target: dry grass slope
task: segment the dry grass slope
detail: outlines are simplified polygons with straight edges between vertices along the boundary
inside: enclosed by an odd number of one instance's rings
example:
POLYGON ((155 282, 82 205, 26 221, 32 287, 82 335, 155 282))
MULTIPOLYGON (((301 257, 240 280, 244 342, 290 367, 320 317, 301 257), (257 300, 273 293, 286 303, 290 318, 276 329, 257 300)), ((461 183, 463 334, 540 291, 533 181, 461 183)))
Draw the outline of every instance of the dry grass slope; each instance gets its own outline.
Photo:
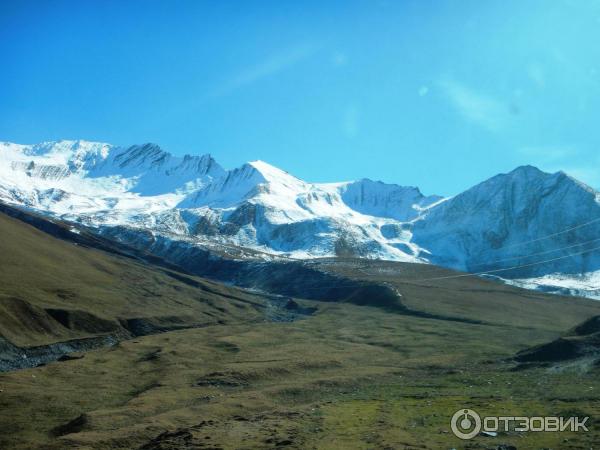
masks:
MULTIPOLYGON (((370 306, 369 289, 351 303, 298 300, 302 305, 319 307, 315 314, 303 320, 278 324, 263 320, 261 297, 194 278, 201 288, 180 282, 159 269, 58 240, 0 216, 3 276, 2 299, 1 333, 23 344, 50 342, 64 338, 104 332, 102 328, 121 319, 178 317, 204 321, 207 326, 138 337, 114 346, 81 354, 83 358, 53 363, 41 367, 0 374, 0 449, 261 449, 268 448, 323 449, 435 449, 466 448, 466 444, 450 434, 449 419, 458 408, 469 407, 486 414, 535 415, 588 415, 596 418, 600 412, 600 379, 598 369, 577 367, 558 370, 540 367, 516 371, 511 358, 525 348, 551 341, 600 312, 600 304, 587 300, 545 296, 477 279, 418 282, 444 270, 428 266, 347 260, 313 262, 320 270, 371 283, 387 283, 401 294, 396 309, 370 306), (37 314, 46 318, 36 330, 25 320, 37 314), (80 311, 65 318, 47 310, 80 311), (88 314, 100 319, 91 333, 88 314), (53 323, 45 314, 57 322, 73 323, 71 329, 53 323)), ((569 449, 590 448, 600 440, 600 429, 592 422, 589 433, 502 433, 496 437, 479 436, 467 444, 469 449, 486 449, 510 444, 520 449, 541 448, 569 449)))

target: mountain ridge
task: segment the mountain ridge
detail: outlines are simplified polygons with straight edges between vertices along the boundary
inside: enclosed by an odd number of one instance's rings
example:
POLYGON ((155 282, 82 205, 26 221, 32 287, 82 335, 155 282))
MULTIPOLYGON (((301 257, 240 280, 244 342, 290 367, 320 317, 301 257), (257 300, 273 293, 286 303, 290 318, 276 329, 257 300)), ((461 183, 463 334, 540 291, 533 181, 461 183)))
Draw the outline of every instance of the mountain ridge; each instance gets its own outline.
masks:
POLYGON ((567 256, 588 249, 584 245, 600 235, 600 222, 562 233, 562 231, 600 217, 600 193, 563 172, 548 174, 533 166, 521 166, 508 173, 494 176, 452 197, 426 196, 416 187, 385 183, 368 179, 334 183, 309 183, 263 161, 253 161, 231 170, 224 170, 210 154, 178 157, 151 143, 124 147, 85 141, 58 141, 29 145, 0 143, 0 200, 29 208, 98 229, 116 226, 162 234, 173 240, 183 240, 190 244, 231 245, 277 256, 304 258, 343 256, 427 263, 470 272, 501 270, 501 276, 515 280, 542 279, 549 281, 555 274, 562 279, 556 286, 565 291, 564 275, 574 278, 600 271, 600 258, 593 252, 567 256), (555 260, 538 266, 536 255, 543 255, 555 260))

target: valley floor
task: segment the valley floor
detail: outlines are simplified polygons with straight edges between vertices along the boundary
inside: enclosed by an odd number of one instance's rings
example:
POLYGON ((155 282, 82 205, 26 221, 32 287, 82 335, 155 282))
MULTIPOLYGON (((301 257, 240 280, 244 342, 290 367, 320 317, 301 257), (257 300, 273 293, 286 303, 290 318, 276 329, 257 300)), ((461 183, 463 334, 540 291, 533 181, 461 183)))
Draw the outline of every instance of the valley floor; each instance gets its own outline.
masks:
POLYGON ((471 441, 460 441, 450 431, 450 418, 456 410, 467 407, 488 415, 573 415, 599 417, 600 411, 600 379, 596 370, 578 366, 558 371, 541 368, 513 371, 514 364, 506 361, 519 350, 557 337, 556 329, 531 328, 508 324, 477 324, 402 315, 367 306, 313 302, 319 309, 315 315, 296 322, 219 325, 198 329, 175 331, 124 341, 111 348, 88 352, 82 358, 0 375, 0 448, 5 449, 234 449, 274 448, 323 449, 487 449, 510 444, 519 449, 589 449, 600 440, 600 428, 592 421, 589 433, 506 433, 493 437, 478 436, 471 441))
MULTIPOLYGON (((229 267, 228 273, 256 289, 241 289, 185 273, 93 235, 71 233, 67 225, 28 215, 24 221, 0 215, 0 363, 0 389, 0 450, 129 449, 149 450, 294 448, 299 449, 509 449, 589 449, 600 440, 597 418, 600 413, 600 301, 547 295, 468 276, 446 278, 454 273, 435 266, 342 258, 229 267), (506 433, 462 442, 451 433, 450 420, 455 411, 468 407, 484 415, 590 417, 588 433, 506 433), (58 354, 22 363, 24 351, 83 339, 111 337, 112 346, 83 353, 58 354), (549 365, 535 363, 515 371, 514 356, 522 350, 550 342, 571 360, 549 365), (557 339, 575 329, 567 340, 557 339)), ((529 361, 544 355, 544 347, 526 354, 529 361)))

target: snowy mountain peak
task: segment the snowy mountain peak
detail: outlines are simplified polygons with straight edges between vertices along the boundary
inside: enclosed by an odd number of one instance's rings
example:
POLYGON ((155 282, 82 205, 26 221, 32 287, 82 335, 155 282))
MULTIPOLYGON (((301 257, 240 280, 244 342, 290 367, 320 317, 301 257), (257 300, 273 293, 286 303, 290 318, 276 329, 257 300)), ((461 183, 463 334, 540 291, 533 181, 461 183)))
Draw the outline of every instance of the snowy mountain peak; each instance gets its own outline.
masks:
POLYGON ((161 149, 158 145, 151 143, 147 143, 142 145, 133 145, 115 156, 114 161, 120 168, 134 167, 153 168, 161 166, 168 162, 171 157, 169 153, 161 149))
POLYGON ((418 217, 424 208, 442 199, 440 196, 424 196, 418 188, 385 183, 364 178, 360 180, 343 184, 339 188, 342 199, 349 207, 361 213, 374 216, 391 218, 402 221, 408 221, 418 217))
POLYGON ((600 270, 600 258, 585 254, 579 258, 561 257, 587 249, 584 244, 592 242, 600 236, 600 222, 594 221, 600 217, 600 205, 599 194, 588 186, 561 172, 550 174, 531 166, 522 166, 508 173, 495 176, 440 204, 429 211, 425 220, 417 222, 413 231, 414 242, 430 252, 432 262, 461 270, 480 271, 489 268, 498 268, 499 260, 504 267, 525 264, 520 273, 514 272, 513 276, 527 277, 542 275, 557 271, 572 273, 600 270), (545 258, 553 260, 545 264, 527 265, 545 258), (573 229, 567 233, 562 231, 573 229))
POLYGON ((40 158, 38 161, 44 160, 47 164, 64 164, 75 163, 78 161, 83 161, 87 158, 99 157, 104 158, 107 156, 112 146, 106 143, 80 140, 62 140, 58 141, 49 141, 31 145, 26 145, 3 142, 0 146, 0 154, 10 155, 13 158, 19 159, 34 158, 40 158))
POLYGON ((255 169, 268 181, 284 182, 284 181, 288 182, 291 181, 304 183, 296 177, 283 170, 276 167, 264 161, 260 160, 257 160, 246 163, 255 169))
MULTIPOLYGON (((533 206, 532 201, 538 202, 552 195, 562 194, 577 197, 584 196, 590 201, 599 197, 597 191, 562 171, 551 173, 545 172, 533 166, 528 165, 519 167, 505 174, 500 174, 482 182, 458 195, 452 199, 452 204, 467 204, 473 207, 479 208, 492 214, 505 207, 510 207, 516 214, 524 213, 533 206)), ((447 204, 445 208, 451 208, 447 204)))
POLYGON ((225 208, 232 206, 258 195, 275 195, 279 194, 290 195, 306 189, 306 184, 290 174, 263 161, 252 161, 226 173, 209 185, 192 194, 177 206, 181 207, 194 208, 206 206, 225 208))
POLYGON ((186 174, 192 177, 210 174, 213 178, 221 176, 225 172, 218 164, 210 154, 200 155, 186 155, 181 158, 173 156, 171 153, 165 151, 156 144, 149 143, 141 145, 136 145, 115 152, 114 159, 110 164, 119 168, 136 172, 143 173, 147 171, 162 172, 166 175, 186 174))
POLYGON ((166 151, 156 144, 148 143, 140 145, 135 145, 125 148, 113 148, 105 160, 88 165, 89 175, 96 178, 107 177, 118 177, 127 180, 131 190, 145 196, 157 195, 181 191, 190 192, 198 189, 214 179, 221 177, 226 172, 210 155, 177 157, 166 151))
POLYGON ((269 184, 271 189, 280 190, 282 189, 287 190, 291 190, 296 192, 308 189, 309 184, 305 182, 285 171, 265 162, 260 160, 256 160, 247 164, 258 171, 267 184, 269 184))
POLYGON ((532 165, 523 165, 517 167, 510 172, 509 171, 509 175, 518 176, 544 176, 549 175, 538 168, 532 165))
POLYGON ((10 179, 24 174, 30 178, 45 180, 60 180, 79 172, 86 166, 94 165, 106 158, 112 147, 105 143, 84 141, 80 140, 74 141, 63 140, 61 141, 50 141, 32 145, 25 145, 6 143, 0 144, 0 161, 5 168, 3 176, 10 179))
POLYGON ((55 141, 32 145, 0 143, 0 201, 26 206, 50 214, 96 227, 107 233, 126 233, 150 232, 161 239, 220 246, 229 245, 294 257, 350 256, 424 262, 475 272, 510 267, 512 271, 501 275, 513 279, 537 277, 542 280, 560 273, 571 279, 573 274, 600 272, 600 252, 591 252, 600 235, 600 193, 562 172, 546 173, 532 166, 519 167, 508 173, 495 176, 451 198, 423 195, 418 188, 365 179, 338 183, 309 183, 263 161, 253 161, 227 172, 209 154, 176 156, 151 143, 124 147, 89 141, 55 141), (550 263, 530 265, 541 258, 548 258, 550 263), (525 265, 518 272, 511 267, 525 265))

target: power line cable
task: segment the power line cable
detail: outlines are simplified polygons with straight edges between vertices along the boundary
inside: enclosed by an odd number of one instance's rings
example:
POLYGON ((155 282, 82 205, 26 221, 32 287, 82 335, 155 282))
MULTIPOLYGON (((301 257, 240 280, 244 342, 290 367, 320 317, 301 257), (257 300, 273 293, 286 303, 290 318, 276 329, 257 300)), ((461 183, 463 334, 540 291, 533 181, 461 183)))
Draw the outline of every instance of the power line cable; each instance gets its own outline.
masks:
MULTIPOLYGON (((596 250, 600 250, 600 246, 595 248, 572 254, 533 263, 514 266, 506 268, 490 270, 485 272, 469 273, 457 275, 413 280, 416 282, 440 280, 484 275, 539 265, 588 253, 596 250)), ((581 228, 600 221, 600 218, 592 220, 543 237, 502 247, 498 250, 520 246, 544 240, 581 228)), ((529 255, 503 259, 494 261, 486 264, 492 264, 517 259, 530 257, 565 250, 598 241, 600 238, 596 238, 585 242, 547 251, 534 253, 529 255)), ((353 288, 369 285, 367 281, 363 280, 357 280, 357 283, 345 285, 341 284, 331 286, 315 288, 303 288, 304 291, 353 288)), ((356 268, 358 271, 368 276, 362 269, 366 269, 366 266, 356 268)), ((287 257, 289 259, 294 260, 297 258, 287 257)), ((437 270, 444 270, 442 267, 437 270)), ((480 264, 474 267, 484 265, 480 264)))
MULTIPOLYGON (((568 258, 592 252, 600 249, 600 246, 575 253, 532 263, 518 265, 506 268, 492 270, 483 272, 473 273, 469 273, 440 277, 413 280, 413 282, 434 281, 439 280, 459 278, 485 275, 522 268, 534 266, 568 258)), ((355 284, 350 285, 350 284, 345 285, 341 284, 331 286, 315 288, 305 288, 304 291, 350 288, 362 287, 370 285, 368 281, 362 280, 358 280, 355 284)), ((599 238, 589 242, 600 240, 599 238)))
POLYGON ((502 262, 525 258, 528 258, 545 254, 552 253, 572 248, 577 247, 588 244, 593 242, 600 241, 600 238, 596 238, 591 240, 576 244, 568 246, 555 249, 548 250, 541 252, 532 253, 527 255, 521 255, 512 257, 479 264, 475 265, 471 267, 477 267, 485 265, 493 265, 502 262))
POLYGON ((600 217, 590 221, 582 224, 577 225, 555 233, 542 237, 531 240, 513 244, 499 248, 502 249, 510 248, 520 246, 532 243, 537 242, 569 232, 589 225, 593 223, 600 222, 600 217))
MULTIPOLYGON (((483 272, 473 273, 468 273, 442 277, 438 277, 414 280, 411 282, 417 282, 432 281, 485 275, 522 268, 534 266, 568 258, 600 250, 600 246, 587 250, 559 257, 527 264, 519 265, 501 269, 497 269, 483 272)), ((334 289, 338 289, 355 288, 375 285, 376 281, 357 280, 357 282, 353 284, 338 284, 336 285, 323 287, 303 288, 302 291, 310 291, 319 290, 324 291, 334 289)), ((403 280, 405 282, 411 280, 403 280)), ((388 283, 387 281, 381 283, 388 283)), ((600 239, 598 239, 592 241, 600 240, 600 239)))
POLYGON ((600 246, 594 248, 572 254, 532 263, 514 266, 506 268, 492 270, 483 272, 462 274, 449 276, 432 278, 415 280, 414 281, 418 282, 440 280, 476 276, 487 275, 489 274, 502 272, 521 268, 530 267, 551 262, 577 256, 595 251, 600 250, 600 246))
MULTIPOLYGON (((567 233, 576 229, 578 229, 600 221, 600 218, 597 218, 590 221, 577 225, 568 228, 558 232, 542 237, 505 246, 499 248, 495 250, 496 252, 507 249, 541 241, 544 240, 567 233)), ((503 262, 509 260, 518 259, 522 257, 513 257, 515 258, 510 258, 493 261, 489 263, 484 263, 475 265, 474 267, 478 267, 486 265, 491 265, 499 262, 503 262)), ((542 252, 531 254, 527 256, 521 256, 526 257, 534 256, 547 253, 551 253, 551 250, 546 252, 542 252)), ((575 245, 569 247, 565 247, 555 250, 556 251, 562 250, 586 244, 584 243, 575 245)), ((587 241, 586 243, 592 242, 596 240, 587 241)), ((441 268, 437 270, 444 270, 441 268)))

